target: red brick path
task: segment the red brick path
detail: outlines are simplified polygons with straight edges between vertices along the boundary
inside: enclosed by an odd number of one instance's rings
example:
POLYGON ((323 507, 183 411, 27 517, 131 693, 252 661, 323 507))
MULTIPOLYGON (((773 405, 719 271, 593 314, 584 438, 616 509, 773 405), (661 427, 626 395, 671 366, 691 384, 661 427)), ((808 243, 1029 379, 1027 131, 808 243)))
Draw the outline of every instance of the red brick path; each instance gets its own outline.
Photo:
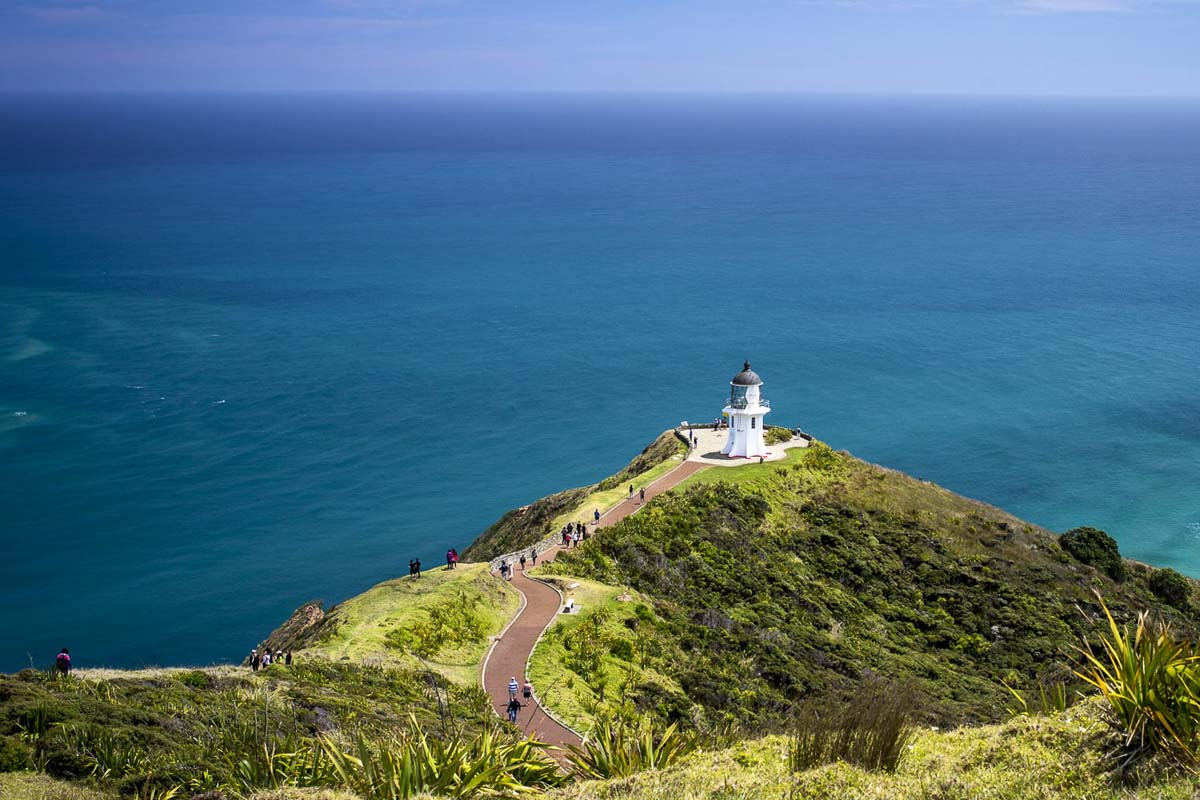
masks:
MULTIPOLYGON (((483 684, 492 698, 497 714, 506 719, 509 680, 513 677, 523 686, 526 663, 538 638, 556 617, 560 608, 559 593, 548 585, 525 576, 518 566, 511 580, 511 585, 524 595, 526 604, 511 625, 494 644, 484 667, 483 684)), ((528 733, 547 743, 559 746, 581 744, 578 736, 548 716, 536 702, 531 700, 521 711, 516 724, 528 733)), ((685 461, 677 468, 646 488, 646 501, 673 487, 685 478, 706 467, 703 463, 685 461)), ((613 524, 637 511, 642 505, 638 492, 642 485, 634 481, 635 495, 615 506, 601 516, 599 527, 613 524)), ((545 552, 539 559, 542 563, 552 560, 562 547, 545 552)), ((534 686, 535 695, 546 691, 549 687, 534 686)))

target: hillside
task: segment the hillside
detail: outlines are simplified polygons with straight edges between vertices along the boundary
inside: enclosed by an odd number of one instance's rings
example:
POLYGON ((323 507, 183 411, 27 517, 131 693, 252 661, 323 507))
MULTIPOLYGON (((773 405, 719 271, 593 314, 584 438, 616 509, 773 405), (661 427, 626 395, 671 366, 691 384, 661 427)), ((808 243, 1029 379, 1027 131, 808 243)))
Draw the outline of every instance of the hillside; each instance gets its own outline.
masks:
POLYGON ((336 662, 407 669, 431 669, 464 685, 479 684, 479 668, 491 637, 499 633, 516 612, 520 602, 519 594, 504 582, 489 573, 484 563, 462 563, 454 571, 441 567, 424 571, 418 580, 407 577, 385 581, 327 611, 313 611, 317 604, 306 604, 266 640, 271 649, 295 650, 300 658, 318 657, 336 662))
POLYGON ((1100 745, 1105 730, 1099 705, 1088 702, 1055 716, 1018 717, 1001 724, 945 731, 929 728, 918 730, 896 772, 871 772, 841 762, 793 773, 788 766, 789 740, 785 735, 753 738, 724 749, 694 753, 678 765, 662 771, 652 770, 620 780, 582 782, 552 791, 552 800, 607 800, 614 797, 646 800, 924 800, 1193 800, 1197 786, 1191 776, 1174 776, 1140 788, 1115 785, 1107 771, 1100 745))
POLYGON ((508 512, 479 535, 463 553, 464 559, 482 561, 529 546, 571 521, 590 521, 593 508, 604 509, 622 498, 624 489, 630 482, 649 483, 666 472, 678 462, 686 451, 685 445, 669 430, 659 436, 619 472, 593 485, 560 491, 508 512))
POLYGON ((784 725, 798 700, 816 695, 848 695, 866 677, 915 685, 927 721, 956 724, 995 721, 1010 700, 1002 681, 1022 688, 1071 679, 1068 666, 1099 611, 1094 590, 1101 592, 1118 618, 1130 619, 1138 609, 1153 609, 1185 631, 1195 631, 1195 616, 1164 603, 1149 588, 1157 569, 1127 561, 1121 582, 1064 552, 1058 537, 999 510, 893 471, 871 465, 818 444, 773 464, 707 470, 557 560, 544 572, 632 589, 651 607, 610 609, 590 625, 588 638, 551 630, 548 644, 574 646, 571 692, 559 696, 567 715, 589 708, 594 716, 636 709, 692 724, 715 725, 730 719, 759 730, 784 725))
MULTIPOLYGON (((1097 590, 1122 621, 1146 608, 1194 637, 1196 584, 1172 572, 1121 559, 1111 538, 1088 528, 1062 538, 991 507, 815 443, 776 462, 703 470, 536 571, 576 602, 576 612, 555 619, 532 654, 528 671, 544 703, 584 732, 605 721, 636 718, 672 722, 702 747, 676 764, 606 781, 569 780, 518 728, 499 721, 479 683, 481 660, 519 608, 519 594, 479 562, 384 582, 330 609, 307 603, 267 639, 273 649, 293 650, 296 663, 252 673, 247 667, 84 671, 67 679, 29 670, 0 678, 0 798, 26 800, 200 797, 206 800, 358 800, 545 794, 558 800, 634 797, 656 800, 759 798, 1166 799, 1191 797, 1195 782, 1155 768, 1130 789, 1119 786, 1104 757, 1114 746, 1102 703, 1091 692, 1064 713, 1008 719, 1014 700, 1005 683, 1035 696, 1037 686, 1071 685, 1076 644, 1099 633, 1097 590), (792 769, 788 735, 811 710, 868 707, 881 691, 914 714, 919 726, 894 773, 840 764, 792 769), (407 769, 431 773, 406 790, 407 769)), ((493 525, 486 551, 532 536, 585 510, 619 501, 633 472, 646 482, 676 466, 679 454, 667 433, 617 476, 547 504, 535 516, 493 525)))

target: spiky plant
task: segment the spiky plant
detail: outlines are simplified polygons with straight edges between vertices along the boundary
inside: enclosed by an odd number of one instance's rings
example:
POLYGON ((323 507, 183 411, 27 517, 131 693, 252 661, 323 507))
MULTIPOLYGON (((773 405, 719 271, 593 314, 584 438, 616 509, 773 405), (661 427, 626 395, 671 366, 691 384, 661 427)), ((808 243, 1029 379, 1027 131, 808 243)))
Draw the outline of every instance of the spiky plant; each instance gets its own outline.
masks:
POLYGON ((624 777, 649 769, 660 769, 670 766, 699 747, 699 737, 693 733, 681 731, 675 723, 662 729, 649 718, 644 718, 635 723, 609 719, 598 722, 580 747, 568 746, 568 756, 573 771, 577 776, 590 779, 604 779, 624 777))
POLYGON ((1146 612, 1140 613, 1132 631, 1116 622, 1102 598, 1097 594, 1107 620, 1107 629, 1101 639, 1099 653, 1090 643, 1078 649, 1084 663, 1076 675, 1097 689, 1108 704, 1111 724, 1121 737, 1121 745, 1113 755, 1122 773, 1152 754, 1163 754, 1180 765, 1195 770, 1200 740, 1200 656, 1194 643, 1175 637, 1168 624, 1152 620, 1146 612))

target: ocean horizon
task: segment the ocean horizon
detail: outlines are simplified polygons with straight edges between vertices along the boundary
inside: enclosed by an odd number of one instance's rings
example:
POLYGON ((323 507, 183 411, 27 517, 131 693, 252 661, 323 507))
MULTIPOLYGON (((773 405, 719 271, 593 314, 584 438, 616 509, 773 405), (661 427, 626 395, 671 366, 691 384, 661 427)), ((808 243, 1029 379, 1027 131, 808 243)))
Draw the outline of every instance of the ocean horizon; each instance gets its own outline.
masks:
POLYGON ((618 471, 664 428, 718 416, 732 376, 749 358, 773 407, 768 422, 800 427, 835 447, 991 504, 1055 531, 1092 524, 1115 536, 1124 555, 1200 577, 1200 191, 1200 101, 1086 99, 541 95, 28 95, 3 95, 0 120, 0 533, 7 557, 0 566, 0 671, 46 665, 66 645, 82 667, 235 662, 306 600, 336 602, 401 573, 413 556, 434 567, 511 508, 618 471))

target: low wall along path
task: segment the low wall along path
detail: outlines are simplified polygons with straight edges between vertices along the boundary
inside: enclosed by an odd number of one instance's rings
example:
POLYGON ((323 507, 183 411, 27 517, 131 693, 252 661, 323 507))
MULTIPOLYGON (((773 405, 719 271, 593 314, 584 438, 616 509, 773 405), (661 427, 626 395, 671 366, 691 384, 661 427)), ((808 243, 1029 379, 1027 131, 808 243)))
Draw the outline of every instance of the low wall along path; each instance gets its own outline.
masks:
MULTIPOLYGON (((519 685, 524 684, 526 664, 537 641, 543 632, 554 620, 561 608, 561 598, 557 590, 545 583, 526 576, 514 559, 509 559, 509 564, 517 564, 510 584, 524 596, 524 606, 508 627, 496 640, 485 661, 483 672, 483 686, 491 697, 497 714, 506 719, 509 680, 515 677, 519 685)), ((534 697, 522 709, 517 724, 527 733, 546 743, 560 747, 582 744, 579 734, 558 722, 546 713, 536 699, 540 687, 534 686, 534 697)), ((706 467, 703 463, 684 461, 675 469, 645 488, 647 501, 672 488, 687 477, 706 467)), ((605 511, 596 527, 611 525, 636 512, 643 504, 638 493, 605 511)), ((555 545, 539 555, 539 563, 550 562, 563 547, 555 545)), ((494 568, 498 563, 498 559, 491 562, 494 568)))

